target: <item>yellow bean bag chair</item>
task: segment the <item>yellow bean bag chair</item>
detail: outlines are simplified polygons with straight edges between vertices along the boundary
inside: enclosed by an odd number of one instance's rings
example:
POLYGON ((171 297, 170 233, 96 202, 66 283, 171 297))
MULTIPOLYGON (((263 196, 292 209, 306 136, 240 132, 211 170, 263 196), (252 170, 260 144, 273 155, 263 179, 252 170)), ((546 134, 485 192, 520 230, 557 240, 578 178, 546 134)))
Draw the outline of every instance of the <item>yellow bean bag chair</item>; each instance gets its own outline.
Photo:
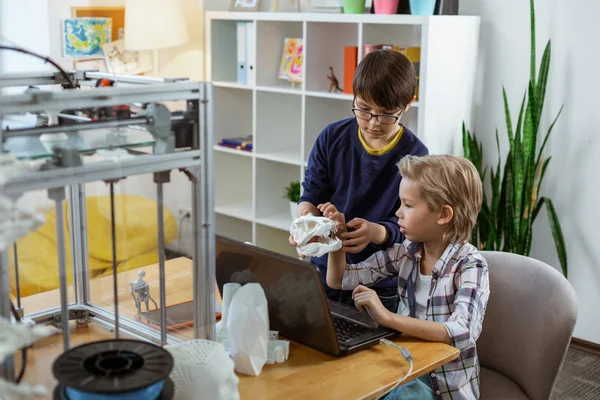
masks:
MULTIPOLYGON (((157 203, 153 200, 143 197, 131 195, 115 195, 115 227, 117 242, 116 250, 117 268, 120 272, 158 263, 158 244, 157 203)), ((46 221, 40 228, 17 242, 20 291, 22 297, 59 288, 58 261, 56 238, 56 214, 54 209, 45 213, 46 221)), ((112 256, 110 195, 86 197, 88 258, 90 277, 94 278, 112 274, 112 256)), ((68 284, 72 283, 72 273, 70 233, 68 202, 64 201, 66 259, 68 284)), ((176 217, 164 206, 164 237, 166 245, 177 238, 178 230, 176 217)), ((15 296, 14 251, 9 251, 11 291, 15 296)))

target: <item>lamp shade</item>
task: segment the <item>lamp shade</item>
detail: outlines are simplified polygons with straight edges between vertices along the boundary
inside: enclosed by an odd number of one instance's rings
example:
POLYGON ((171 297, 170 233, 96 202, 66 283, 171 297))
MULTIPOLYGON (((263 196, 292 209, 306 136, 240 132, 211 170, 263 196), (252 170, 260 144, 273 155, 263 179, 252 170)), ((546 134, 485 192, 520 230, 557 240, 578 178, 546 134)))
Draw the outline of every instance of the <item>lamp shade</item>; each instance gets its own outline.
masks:
POLYGON ((125 17, 125 50, 137 51, 148 50, 155 50, 179 46, 189 42, 190 39, 186 24, 179 0, 126 0, 125 17))

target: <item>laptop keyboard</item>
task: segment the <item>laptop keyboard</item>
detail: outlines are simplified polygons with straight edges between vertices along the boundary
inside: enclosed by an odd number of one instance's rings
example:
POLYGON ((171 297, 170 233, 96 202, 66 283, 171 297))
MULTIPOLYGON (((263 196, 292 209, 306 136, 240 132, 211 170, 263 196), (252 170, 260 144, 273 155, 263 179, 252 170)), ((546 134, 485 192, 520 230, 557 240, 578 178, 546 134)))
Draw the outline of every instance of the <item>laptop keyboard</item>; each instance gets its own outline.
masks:
POLYGON ((355 323, 342 318, 335 318, 334 316, 333 320, 334 326, 336 330, 337 336, 339 341, 344 342, 348 342, 352 340, 360 337, 366 334, 371 333, 375 330, 355 323))

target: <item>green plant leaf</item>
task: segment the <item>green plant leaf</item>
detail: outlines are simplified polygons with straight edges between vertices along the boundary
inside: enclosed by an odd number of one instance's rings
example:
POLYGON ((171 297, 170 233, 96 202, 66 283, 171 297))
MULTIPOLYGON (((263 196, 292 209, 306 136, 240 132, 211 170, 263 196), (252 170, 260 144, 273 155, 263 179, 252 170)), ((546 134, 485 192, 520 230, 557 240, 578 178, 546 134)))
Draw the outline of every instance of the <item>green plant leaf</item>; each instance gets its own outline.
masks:
POLYGON ((540 66, 540 71, 538 81, 534 88, 535 90, 535 98, 536 102, 533 115, 535 131, 536 137, 538 132, 545 99, 546 90, 551 58, 551 43, 549 40, 544 51, 540 66))
POLYGON ((565 277, 568 277, 568 267, 566 247, 564 240, 564 238, 559 220, 552 202, 550 198, 544 198, 549 220, 551 231, 554 239, 558 257, 561 265, 562 271, 565 277))
POLYGON ((523 124, 523 115, 526 96, 524 95, 519 114, 519 118, 515 133, 512 163, 513 191, 512 189, 513 201, 512 227, 511 231, 513 239, 513 252, 519 252, 520 236, 521 229, 520 229, 522 217, 523 189, 527 168, 524 161, 524 150, 521 136, 521 132, 523 124))
POLYGON ((286 194, 283 196, 292 202, 298 202, 300 198, 300 182, 298 181, 293 181, 285 188, 286 194))
POLYGON ((540 148, 536 162, 536 164, 538 163, 541 158, 548 139, 558 119, 561 114, 564 107, 564 104, 560 109, 552 123, 549 128, 547 132, 540 148))
POLYGON ((507 128, 507 132, 509 140, 509 145, 511 152, 513 148, 513 134, 512 125, 509 106, 505 89, 503 86, 503 95, 505 114, 507 128))
MULTIPOLYGON (((534 189, 537 196, 539 196, 539 193, 543 179, 544 176, 548 165, 550 160, 553 157, 550 157, 544 161, 541 170, 539 177, 536 182, 536 185, 534 189)), ((532 223, 535 222, 535 221, 543 203, 542 201, 536 199, 536 205, 533 211, 532 216, 532 223)))
POLYGON ((505 251, 513 252, 514 229, 513 218, 514 213, 513 204, 514 199, 513 190, 514 190, 513 181, 512 164, 508 160, 511 156, 509 151, 509 157, 505 166, 505 171, 504 182, 505 188, 503 202, 504 200, 504 236, 505 234, 504 247, 505 251))
POLYGON ((469 139, 465 125, 464 121, 463 120, 462 127, 462 138, 463 154, 465 158, 470 159, 470 153, 469 149, 470 149, 469 143, 469 139))
POLYGON ((535 21, 535 9, 534 0, 530 0, 530 43, 531 47, 530 66, 530 80, 534 82, 537 80, 535 78, 536 74, 536 37, 535 30, 536 32, 535 21))

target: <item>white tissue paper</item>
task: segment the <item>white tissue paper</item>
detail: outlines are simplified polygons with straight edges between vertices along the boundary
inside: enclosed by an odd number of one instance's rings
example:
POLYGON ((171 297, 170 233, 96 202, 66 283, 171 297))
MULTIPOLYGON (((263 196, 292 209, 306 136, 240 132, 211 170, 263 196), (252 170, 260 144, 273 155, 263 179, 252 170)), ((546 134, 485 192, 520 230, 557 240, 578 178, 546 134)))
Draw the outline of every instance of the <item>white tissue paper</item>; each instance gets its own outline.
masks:
POLYGON ((267 300, 263 288, 257 283, 246 283, 235 292, 228 309, 227 326, 227 332, 236 371, 247 375, 258 376, 267 360, 267 354, 269 338, 269 320, 267 300))
POLYGON ((298 252, 306 256, 315 257, 319 257, 330 252, 339 250, 342 246, 342 241, 334 235, 337 229, 334 221, 328 218, 314 216, 310 213, 294 220, 290 229, 290 233, 297 244, 297 248, 298 252), (308 243, 314 237, 318 237, 318 241, 308 243))

